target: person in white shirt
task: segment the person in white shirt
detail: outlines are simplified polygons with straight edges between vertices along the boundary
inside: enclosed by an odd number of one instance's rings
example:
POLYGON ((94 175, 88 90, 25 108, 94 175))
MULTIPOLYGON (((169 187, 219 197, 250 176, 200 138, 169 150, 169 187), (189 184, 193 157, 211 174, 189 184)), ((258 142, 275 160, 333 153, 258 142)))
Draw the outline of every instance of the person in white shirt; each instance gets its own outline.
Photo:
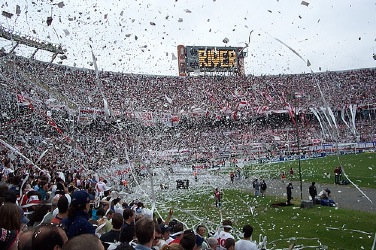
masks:
POLYGON ((104 181, 103 177, 100 177, 99 180, 98 184, 97 182, 95 187, 96 193, 96 197, 101 196, 99 195, 103 195, 103 193, 106 189, 107 187, 105 182, 104 181))
POLYGON ((244 234, 243 238, 238 240, 235 244, 235 250, 257 250, 258 248, 256 244, 252 240, 253 227, 250 225, 245 225, 243 228, 243 234, 244 234))
POLYGON ((218 243, 217 250, 226 250, 225 247, 225 243, 227 238, 231 238, 234 239, 234 237, 230 232, 232 228, 232 224, 231 220, 226 219, 225 221, 224 219, 222 223, 223 231, 218 230, 214 235, 213 237, 217 239, 218 243))

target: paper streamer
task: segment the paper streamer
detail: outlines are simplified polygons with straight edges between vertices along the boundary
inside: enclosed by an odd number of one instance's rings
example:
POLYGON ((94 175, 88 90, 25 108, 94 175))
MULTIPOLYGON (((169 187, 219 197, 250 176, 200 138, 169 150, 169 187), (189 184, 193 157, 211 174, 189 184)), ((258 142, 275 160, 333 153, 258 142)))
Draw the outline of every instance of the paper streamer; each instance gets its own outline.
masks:
POLYGON ((104 94, 102 85, 99 78, 99 73, 97 64, 97 60, 92 50, 92 58, 95 71, 96 76, 96 80, 98 87, 103 99, 104 107, 104 112, 107 118, 110 116, 110 109, 108 105, 107 99, 104 94))
POLYGON ((356 116, 357 105, 355 104, 351 105, 350 105, 349 109, 350 109, 351 116, 352 126, 352 131, 355 136, 356 134, 356 126, 355 122, 356 116))
POLYGON ((340 228, 330 227, 326 227, 327 230, 338 230, 349 231, 356 232, 368 235, 371 235, 371 233, 359 230, 352 229, 340 228))
POLYGON ((341 118, 342 120, 349 129, 350 127, 348 123, 347 123, 344 116, 345 112, 345 106, 343 106, 341 112, 341 118))
POLYGON ((42 169, 35 164, 29 159, 21 153, 15 148, 10 145, 1 139, 0 140, 0 141, 3 145, 7 147, 15 153, 22 157, 24 159, 35 167, 40 171, 42 171, 42 169))
POLYGON ((319 122, 321 128, 324 135, 325 131, 319 115, 318 114, 317 110, 314 108, 310 107, 310 110, 315 116, 319 122))
POLYGON ((35 163, 38 164, 41 159, 42 159, 49 149, 48 149, 43 152, 35 163))
MULTIPOLYGON (((347 175, 345 172, 344 167, 342 165, 341 163, 342 173, 351 184, 365 197, 369 200, 370 203, 374 203, 373 202, 359 187, 352 181, 351 180, 347 175)), ((338 150, 338 145, 337 148, 338 150)), ((339 159, 339 156, 338 157, 339 159)))

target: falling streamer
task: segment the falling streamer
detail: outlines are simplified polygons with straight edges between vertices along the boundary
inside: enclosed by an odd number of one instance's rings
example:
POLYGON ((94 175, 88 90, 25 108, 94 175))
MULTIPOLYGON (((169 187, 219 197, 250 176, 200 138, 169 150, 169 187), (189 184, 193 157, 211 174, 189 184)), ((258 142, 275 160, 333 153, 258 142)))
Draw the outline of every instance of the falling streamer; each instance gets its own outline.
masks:
POLYGON ((43 152, 35 163, 36 164, 38 164, 41 159, 42 159, 49 149, 48 149, 43 152))
POLYGON ((355 104, 351 105, 350 105, 349 109, 350 109, 351 116, 352 126, 352 131, 355 136, 356 134, 356 127, 355 123, 356 115, 357 105, 355 104))
POLYGON ((15 153, 22 157, 24 159, 35 167, 40 171, 41 171, 43 170, 39 167, 29 159, 21 153, 15 148, 10 145, 1 139, 0 138, 0 143, 1 143, 5 146, 7 147, 15 153))
POLYGON ((333 113, 331 108, 328 106, 327 105, 327 110, 329 114, 336 129, 338 129, 338 127, 336 121, 336 120, 333 113))
MULTIPOLYGON (((285 43, 279 39, 271 36, 271 37, 288 48, 290 50, 296 55, 304 62, 306 63, 306 60, 296 51, 291 47, 289 46, 285 43)), ((268 35, 270 36, 269 33, 268 35)))
POLYGON ((341 118, 342 120, 348 128, 350 128, 349 124, 346 122, 345 117, 345 106, 343 106, 341 112, 341 118))
POLYGON ((97 84, 102 96, 104 104, 104 114, 105 112, 107 119, 110 115, 110 110, 108 104, 107 99, 104 94, 103 90, 102 85, 99 79, 99 74, 98 67, 96 61, 97 60, 92 50, 92 58, 95 71, 96 76, 96 80, 97 84))
MULTIPOLYGON (((343 174, 349 182, 362 194, 363 194, 364 198, 365 196, 367 200, 369 200, 370 203, 374 203, 373 202, 359 187, 352 181, 351 180, 345 172, 344 167, 342 165, 341 163, 342 171, 343 174)), ((338 155, 338 159, 339 161, 339 157, 338 155)))
POLYGON ((318 114, 317 110, 314 108, 310 107, 310 110, 315 116, 319 122, 321 128, 323 133, 325 133, 324 128, 319 115, 318 114))
POLYGON ((332 124, 330 119, 328 117, 325 111, 326 111, 326 108, 322 107, 320 107, 320 109, 324 115, 326 119, 326 120, 328 123, 330 127, 331 128, 332 128, 332 124))

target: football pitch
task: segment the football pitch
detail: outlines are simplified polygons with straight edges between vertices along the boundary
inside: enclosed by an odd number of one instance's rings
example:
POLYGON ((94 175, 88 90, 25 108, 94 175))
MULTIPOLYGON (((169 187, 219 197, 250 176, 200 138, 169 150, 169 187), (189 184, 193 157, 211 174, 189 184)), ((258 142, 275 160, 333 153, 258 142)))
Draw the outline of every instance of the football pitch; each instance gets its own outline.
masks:
MULTIPOLYGON (((315 206, 311 208, 300 208, 300 199, 294 199, 291 206, 283 205, 287 199, 282 195, 269 195, 255 198, 249 183, 254 176, 265 178, 268 182, 279 181, 281 171, 287 172, 292 167, 294 171, 293 181, 299 181, 297 161, 269 164, 257 164, 244 167, 244 171, 249 171, 249 179, 228 186, 230 169, 221 169, 220 173, 203 176, 187 190, 176 190, 162 191, 157 194, 157 211, 164 219, 170 207, 174 210, 174 217, 185 223, 187 228, 193 228, 200 224, 204 225, 213 233, 222 220, 227 218, 233 221, 233 235, 237 238, 242 237, 241 228, 248 223, 254 227, 253 241, 261 241, 266 235, 267 243, 267 249, 287 249, 290 245, 295 244, 295 249, 371 249, 374 244, 376 229, 376 213, 360 211, 338 207, 315 206), (214 207, 213 186, 222 186, 223 199, 221 208, 214 207)), ((376 192, 375 152, 327 157, 301 161, 302 177, 304 183, 314 181, 319 184, 334 184, 333 170, 338 164, 342 165, 348 178, 360 188, 372 188, 376 192), (327 178, 323 173, 331 173, 331 177, 327 178)))
MULTIPOLYGON (((334 184, 334 171, 335 167, 340 166, 342 167, 344 173, 341 177, 346 180, 350 180, 360 187, 376 188, 376 153, 370 152, 356 154, 334 155, 312 159, 302 160, 300 162, 303 182, 310 182, 314 181, 317 183, 330 184, 334 184)), ((281 173, 285 172, 288 180, 299 181, 299 172, 298 174, 299 164, 298 160, 293 161, 291 161, 263 164, 257 164, 246 166, 244 170, 251 174, 269 179, 277 179, 281 178, 281 173), (290 168, 294 169, 294 174, 292 178, 290 178, 289 173, 290 168)))

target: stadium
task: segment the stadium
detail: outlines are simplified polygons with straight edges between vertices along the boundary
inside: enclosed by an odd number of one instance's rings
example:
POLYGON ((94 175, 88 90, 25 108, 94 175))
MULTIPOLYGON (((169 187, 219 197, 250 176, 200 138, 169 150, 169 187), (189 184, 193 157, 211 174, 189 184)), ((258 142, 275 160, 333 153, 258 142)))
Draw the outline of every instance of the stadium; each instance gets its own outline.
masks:
MULTIPOLYGON (((0 56, 0 129, 0 145, 2 160, 2 181, 11 183, 15 176, 22 176, 22 181, 14 185, 24 186, 29 176, 49 176, 49 181, 62 174, 67 185, 77 187, 77 178, 84 182, 91 175, 106 179, 110 187, 126 201, 142 200, 153 213, 164 218, 172 205, 187 229, 203 224, 213 233, 226 216, 231 216, 230 199, 219 210, 205 204, 212 215, 195 213, 196 206, 183 200, 194 193, 211 200, 214 188, 219 187, 235 197, 239 196, 241 201, 250 210, 252 221, 244 221, 239 218, 232 218, 237 224, 233 234, 240 238, 243 223, 254 223, 259 232, 253 238, 261 249, 281 249, 290 245, 290 249, 306 249, 311 244, 320 249, 337 244, 322 236, 308 234, 305 239, 285 234, 281 243, 258 224, 261 220, 252 210, 285 199, 285 185, 280 183, 280 174, 293 165, 296 175, 291 179, 296 185, 294 205, 299 207, 303 198, 302 182, 308 183, 312 178, 333 170, 336 165, 346 166, 351 174, 351 166, 339 160, 348 155, 364 155, 372 160, 369 166, 371 179, 364 183, 353 183, 350 173, 346 177, 362 195, 363 202, 368 203, 363 188, 374 188, 374 152, 376 145, 375 111, 376 107, 376 68, 372 67, 320 72, 257 75, 247 74, 246 64, 250 51, 248 47, 227 46, 228 39, 222 40, 225 45, 209 44, 179 44, 172 53, 176 55, 174 76, 117 72, 110 70, 99 70, 100 62, 92 49, 88 60, 90 68, 64 64, 70 51, 65 46, 22 33, 2 23, 0 30, 3 46, 0 56), (266 179, 274 189, 272 198, 265 204, 254 199, 250 181, 256 178, 266 179), (313 161, 319 159, 331 159, 326 166, 311 175, 301 171, 301 161, 313 161), (230 182, 229 173, 240 170, 234 185, 230 182), (273 244, 266 245, 266 238, 256 238, 261 231, 273 244), (182 198, 182 204, 170 203, 174 196, 182 198), (179 186, 184 179, 188 184, 179 186), (44 60, 37 56, 44 53, 44 60), (282 168, 273 166, 284 164, 282 168)), ((322 187, 334 183, 330 180, 316 180, 322 187)), ((368 245, 372 242, 374 231, 367 231, 368 245)), ((12 19, 11 14, 3 10, 3 18, 12 19)), ((286 45, 295 55, 300 56, 296 51, 286 45)), ((372 205, 367 211, 375 212, 372 205)))

